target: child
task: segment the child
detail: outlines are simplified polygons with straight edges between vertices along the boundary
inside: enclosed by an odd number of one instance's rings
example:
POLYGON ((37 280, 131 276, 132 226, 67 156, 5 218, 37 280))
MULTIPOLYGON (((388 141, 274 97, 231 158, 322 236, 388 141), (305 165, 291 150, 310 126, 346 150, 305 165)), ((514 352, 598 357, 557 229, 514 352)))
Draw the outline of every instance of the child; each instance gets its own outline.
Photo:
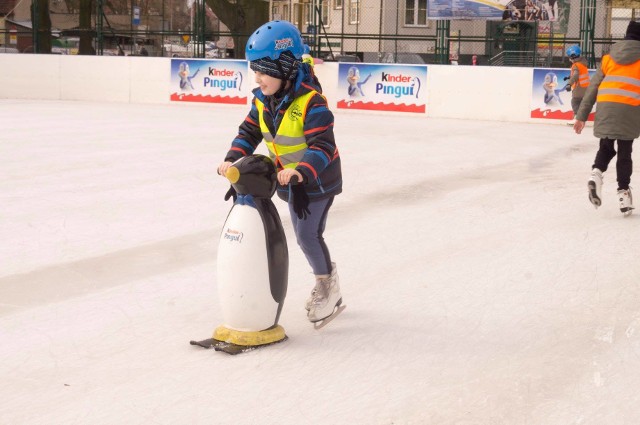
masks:
POLYGON ((280 198, 287 201, 296 238, 315 275, 315 286, 306 304, 309 320, 315 323, 329 317, 342 302, 336 266, 331 260, 329 250, 323 238, 328 214, 335 196, 342 192, 341 160, 335 142, 333 130, 334 118, 311 67, 302 61, 304 44, 298 29, 288 21, 272 21, 258 28, 250 37, 246 46, 246 58, 255 74, 255 80, 259 87, 253 90, 254 97, 251 109, 218 170, 223 177, 233 161, 252 153, 264 138, 270 155, 277 167, 277 193, 280 198), (297 178, 299 185, 292 182, 293 177, 297 178))
POLYGON ((565 81, 569 80, 566 86, 567 91, 572 91, 571 105, 573 112, 573 119, 566 124, 573 126, 575 122, 575 118, 587 88, 589 85, 589 78, 590 80, 586 59, 581 56, 581 48, 577 45, 569 47, 566 52, 572 64, 571 68, 570 77, 565 77, 565 81))
POLYGON ((620 210, 625 215, 631 214, 633 208, 631 191, 629 185, 633 169, 632 154, 632 141, 640 136, 640 53, 640 23, 631 21, 628 26, 624 40, 617 42, 612 46, 609 54, 603 56, 601 65, 591 81, 576 116, 574 130, 579 135, 584 128, 585 123, 596 101, 598 105, 595 116, 594 135, 600 139, 600 145, 592 169, 591 177, 588 183, 589 199, 596 208, 601 205, 601 189, 603 181, 603 175, 613 157, 617 155, 616 167, 618 187, 617 192, 620 210), (614 143, 617 139, 618 150, 614 150, 614 143))

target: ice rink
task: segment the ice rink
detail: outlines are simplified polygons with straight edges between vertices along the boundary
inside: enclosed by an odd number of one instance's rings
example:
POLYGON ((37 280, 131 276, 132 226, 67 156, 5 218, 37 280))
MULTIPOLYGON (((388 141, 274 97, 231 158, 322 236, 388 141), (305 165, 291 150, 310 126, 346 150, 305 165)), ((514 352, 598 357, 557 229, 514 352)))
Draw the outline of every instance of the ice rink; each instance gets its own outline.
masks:
POLYGON ((335 200, 324 235, 338 267, 346 311, 323 330, 314 330, 303 307, 314 279, 294 240, 285 203, 275 198, 290 244, 290 277, 287 297, 280 321, 290 340, 236 357, 191 346, 188 340, 209 338, 221 321, 216 284, 216 253, 220 231, 231 205, 222 199, 230 183, 215 172, 249 107, 181 104, 151 105, 108 103, 1 100, 0 149, 0 423, 10 425, 105 424, 370 425, 628 425, 640 423, 640 212, 624 219, 616 203, 615 163, 605 175, 602 207, 597 210, 588 202, 586 184, 598 143, 589 127, 580 137, 565 125, 473 121, 336 111, 335 132, 343 162, 344 192, 335 200))

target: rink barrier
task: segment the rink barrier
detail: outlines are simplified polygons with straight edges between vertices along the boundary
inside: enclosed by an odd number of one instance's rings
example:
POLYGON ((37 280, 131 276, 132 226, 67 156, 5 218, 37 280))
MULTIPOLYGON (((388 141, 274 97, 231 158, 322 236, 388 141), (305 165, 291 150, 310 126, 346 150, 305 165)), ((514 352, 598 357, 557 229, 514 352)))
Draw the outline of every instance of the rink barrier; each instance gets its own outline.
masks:
MULTIPOLYGON (((170 58, 137 57, 11 54, 0 54, 0 99, 76 100, 81 101, 118 102, 146 104, 161 104, 176 103, 170 101, 170 58)), ((515 122, 534 122, 542 120, 531 118, 532 68, 472 66, 428 65, 426 114, 412 114, 424 117, 488 120, 515 122)), ((314 67, 331 107, 336 110, 338 78, 338 62, 325 62, 314 67)), ((358 111, 354 113, 383 115, 396 112, 358 111)), ((247 81, 254 82, 251 71, 247 81)), ((248 89, 256 86, 247 83, 248 89)), ((226 105, 215 105, 219 107, 230 107, 226 105)))

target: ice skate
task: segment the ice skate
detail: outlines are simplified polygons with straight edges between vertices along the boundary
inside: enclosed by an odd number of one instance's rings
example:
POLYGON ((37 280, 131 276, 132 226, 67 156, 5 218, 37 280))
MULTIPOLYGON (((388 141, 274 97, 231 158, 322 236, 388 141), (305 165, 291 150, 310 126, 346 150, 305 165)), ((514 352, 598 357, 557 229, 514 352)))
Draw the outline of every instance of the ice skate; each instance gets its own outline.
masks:
POLYGON ((343 310, 342 301, 339 285, 339 279, 335 265, 336 264, 332 264, 332 271, 330 275, 319 277, 311 297, 309 305, 308 316, 309 321, 316 324, 316 328, 320 328, 343 310))
MULTIPOLYGON (((316 282, 315 286, 312 290, 310 295, 305 304, 305 308, 308 312, 310 310, 313 300, 319 289, 321 285, 321 282, 324 278, 331 277, 331 275, 316 275, 316 282)), ((335 274, 337 276, 336 264, 333 261, 331 264, 332 270, 332 274, 335 274)))
POLYGON ((632 203, 632 195, 630 187, 629 189, 625 189, 619 190, 617 192, 619 203, 620 211, 626 216, 631 214, 634 207, 632 203))
POLYGON ((601 205, 601 191, 603 182, 603 178, 602 171, 596 168, 592 170, 591 176, 588 183, 588 188, 589 198, 590 202, 594 205, 596 209, 601 205))

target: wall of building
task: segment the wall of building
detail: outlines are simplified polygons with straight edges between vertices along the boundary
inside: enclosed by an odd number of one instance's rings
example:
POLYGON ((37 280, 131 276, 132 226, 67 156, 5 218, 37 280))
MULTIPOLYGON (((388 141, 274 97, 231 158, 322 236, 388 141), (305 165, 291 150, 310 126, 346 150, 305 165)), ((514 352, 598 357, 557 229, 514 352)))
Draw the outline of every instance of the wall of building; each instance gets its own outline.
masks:
MULTIPOLYGON (((170 58, 13 54, 0 54, 0 98, 9 99, 79 100, 87 101, 166 104, 170 103, 170 58)), ((427 92, 426 117, 434 117, 522 122, 535 121, 530 118, 532 83, 532 68, 523 68, 467 66, 429 65, 426 88, 427 92)), ((325 62, 314 67, 332 108, 336 108, 338 80, 338 62, 325 62)), ((357 113, 381 114, 379 112, 367 112, 361 111, 357 113)), ((247 90, 254 88, 254 84, 247 84, 247 90)), ((253 82, 253 74, 248 79, 253 82)))

